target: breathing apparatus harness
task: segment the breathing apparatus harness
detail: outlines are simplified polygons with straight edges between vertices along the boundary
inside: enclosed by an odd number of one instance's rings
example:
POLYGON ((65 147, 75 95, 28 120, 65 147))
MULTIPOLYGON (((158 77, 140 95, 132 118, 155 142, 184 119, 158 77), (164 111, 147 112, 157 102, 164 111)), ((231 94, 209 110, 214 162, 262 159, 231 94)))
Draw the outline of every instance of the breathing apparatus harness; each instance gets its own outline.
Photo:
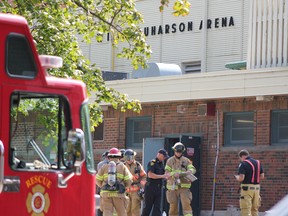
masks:
POLYGON ((108 175, 107 182, 102 188, 102 190, 111 191, 117 191, 122 194, 123 192, 124 194, 126 190, 124 185, 120 183, 117 179, 117 174, 116 169, 118 164, 119 166, 120 162, 115 163, 114 161, 110 161, 108 164, 108 175))

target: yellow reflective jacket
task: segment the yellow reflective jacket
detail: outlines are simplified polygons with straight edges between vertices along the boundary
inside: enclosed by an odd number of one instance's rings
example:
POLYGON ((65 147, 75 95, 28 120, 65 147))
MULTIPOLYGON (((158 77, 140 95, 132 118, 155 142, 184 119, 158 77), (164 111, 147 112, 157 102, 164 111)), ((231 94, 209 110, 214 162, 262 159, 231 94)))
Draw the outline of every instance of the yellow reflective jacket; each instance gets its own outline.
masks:
POLYGON ((167 189, 170 190, 181 188, 190 188, 191 184, 191 180, 190 182, 186 177, 185 179, 185 172, 186 174, 188 170, 188 173, 195 174, 196 172, 196 170, 192 163, 187 157, 183 156, 179 159, 174 156, 170 158, 167 161, 165 168, 165 172, 167 173, 169 172, 171 176, 171 177, 168 178, 167 183, 167 189), (175 173, 179 173, 180 174, 180 178, 176 179, 175 177, 175 173))
MULTIPOLYGON (((126 166, 121 162, 118 160, 115 161, 116 165, 116 177, 117 181, 125 187, 125 188, 130 186, 132 182, 132 176, 130 172, 126 166)), ((96 175, 96 182, 97 186, 101 188, 108 183, 108 170, 109 164, 106 164, 101 167, 96 175)), ((122 194, 117 191, 108 191, 101 189, 100 195, 104 197, 104 196, 113 197, 122 197, 126 195, 124 194, 122 194)))
POLYGON ((137 191, 146 184, 146 179, 147 175, 143 167, 139 162, 134 160, 133 163, 129 164, 126 162, 124 163, 132 175, 133 177, 133 181, 131 186, 129 187, 127 187, 127 192, 133 192, 137 191))

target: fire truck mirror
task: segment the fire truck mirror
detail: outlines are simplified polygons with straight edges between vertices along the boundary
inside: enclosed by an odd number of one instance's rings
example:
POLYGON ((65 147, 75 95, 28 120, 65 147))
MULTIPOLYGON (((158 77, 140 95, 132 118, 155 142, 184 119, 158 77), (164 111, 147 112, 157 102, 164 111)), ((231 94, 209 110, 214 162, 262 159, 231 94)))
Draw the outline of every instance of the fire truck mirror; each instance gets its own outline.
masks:
POLYGON ((4 146, 1 140, 0 141, 0 193, 1 193, 3 189, 4 179, 4 146))
POLYGON ((68 136, 68 140, 66 148, 64 146, 64 153, 63 151, 64 157, 63 155, 64 161, 64 165, 68 168, 74 168, 75 164, 80 164, 84 161, 85 157, 84 148, 85 150, 84 133, 81 129, 72 129, 71 131, 70 129, 68 136))

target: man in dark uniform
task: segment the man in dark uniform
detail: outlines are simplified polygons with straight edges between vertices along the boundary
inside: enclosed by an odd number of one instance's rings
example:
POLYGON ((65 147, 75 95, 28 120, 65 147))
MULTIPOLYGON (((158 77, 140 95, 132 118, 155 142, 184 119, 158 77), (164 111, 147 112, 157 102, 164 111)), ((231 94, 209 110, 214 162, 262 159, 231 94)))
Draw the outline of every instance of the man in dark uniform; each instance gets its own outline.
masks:
POLYGON ((259 160, 256 160, 250 157, 249 153, 246 149, 239 151, 239 155, 241 162, 238 169, 238 175, 235 175, 235 177, 241 184, 240 202, 241 216, 258 216, 258 210, 261 204, 260 189, 260 179, 264 179, 264 174, 262 166, 259 160))
POLYGON ((152 216, 161 216, 162 214, 161 206, 162 200, 163 188, 164 184, 163 183, 164 179, 167 179, 168 175, 169 174, 165 174, 164 165, 164 161, 168 156, 168 154, 166 150, 162 149, 160 149, 157 154, 156 158, 152 160, 148 163, 147 170, 147 181, 145 185, 144 202, 142 216, 149 216, 152 209, 153 207, 152 216))

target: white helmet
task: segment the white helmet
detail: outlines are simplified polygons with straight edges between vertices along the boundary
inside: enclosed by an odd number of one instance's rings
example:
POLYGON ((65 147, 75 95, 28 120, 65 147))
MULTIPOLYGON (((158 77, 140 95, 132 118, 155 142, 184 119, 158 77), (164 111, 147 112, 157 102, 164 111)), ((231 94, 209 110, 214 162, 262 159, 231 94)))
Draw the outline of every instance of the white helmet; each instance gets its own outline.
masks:
POLYGON ((183 153, 185 151, 185 147, 183 143, 179 142, 177 142, 177 144, 176 142, 172 148, 174 151, 175 152, 179 152, 183 153))

